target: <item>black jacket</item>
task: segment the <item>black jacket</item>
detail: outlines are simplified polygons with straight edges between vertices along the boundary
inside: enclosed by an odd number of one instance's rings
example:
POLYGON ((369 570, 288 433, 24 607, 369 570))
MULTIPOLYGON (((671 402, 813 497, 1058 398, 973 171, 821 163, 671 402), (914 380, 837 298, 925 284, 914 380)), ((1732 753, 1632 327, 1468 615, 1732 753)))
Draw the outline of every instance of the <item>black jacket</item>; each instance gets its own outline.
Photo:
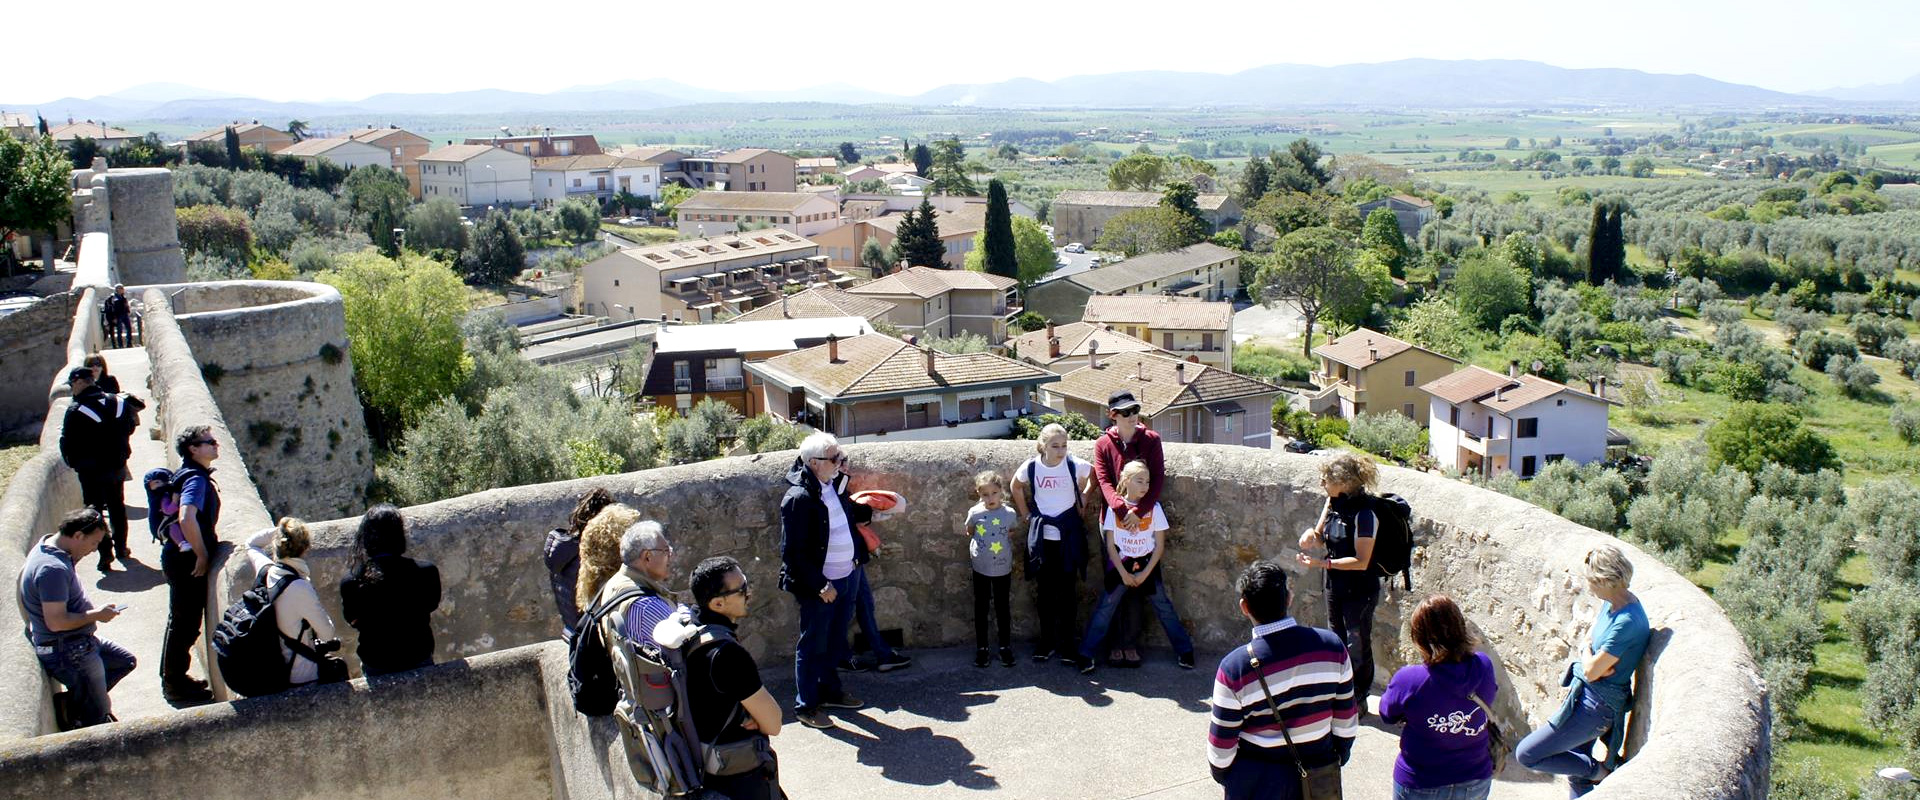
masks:
POLYGON ((60 441, 60 451, 67 465, 77 472, 123 470, 131 455, 129 438, 137 424, 137 412, 123 397, 106 393, 94 385, 73 398, 64 418, 60 441))
MULTIPOLYGON (((828 583, 822 572, 828 545, 828 515, 821 498, 823 487, 808 468, 804 459, 797 459, 785 477, 789 487, 781 503, 780 512, 782 528, 782 567, 779 580, 780 587, 797 595, 816 596, 828 583)), ((834 500, 842 504, 849 526, 869 522, 872 517, 872 508, 851 501, 845 489, 848 481, 843 481, 839 491, 830 493, 834 500)), ((870 557, 863 539, 856 530, 851 532, 855 551, 855 563, 865 563, 870 557)))
POLYGON ((130 307, 127 297, 116 294, 110 294, 102 304, 102 312, 104 317, 110 320, 123 320, 130 319, 130 307))
POLYGON ((430 661, 434 653, 433 633, 429 617, 441 601, 441 578, 433 562, 396 555, 372 556, 366 569, 343 578, 340 587, 343 618, 359 632, 357 651, 363 671, 388 672, 409 669, 430 661), (379 577, 375 579, 368 574, 376 571, 379 577))

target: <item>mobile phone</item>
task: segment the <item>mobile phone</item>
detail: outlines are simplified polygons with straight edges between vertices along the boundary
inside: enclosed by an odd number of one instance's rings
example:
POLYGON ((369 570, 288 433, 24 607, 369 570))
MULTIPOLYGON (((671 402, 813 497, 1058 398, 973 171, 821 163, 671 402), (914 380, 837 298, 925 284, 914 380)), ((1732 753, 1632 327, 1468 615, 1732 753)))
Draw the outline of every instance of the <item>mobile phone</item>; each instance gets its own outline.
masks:
POLYGON ((117 614, 123 614, 130 608, 130 604, 116 603, 108 604, 107 608, 111 609, 117 614))

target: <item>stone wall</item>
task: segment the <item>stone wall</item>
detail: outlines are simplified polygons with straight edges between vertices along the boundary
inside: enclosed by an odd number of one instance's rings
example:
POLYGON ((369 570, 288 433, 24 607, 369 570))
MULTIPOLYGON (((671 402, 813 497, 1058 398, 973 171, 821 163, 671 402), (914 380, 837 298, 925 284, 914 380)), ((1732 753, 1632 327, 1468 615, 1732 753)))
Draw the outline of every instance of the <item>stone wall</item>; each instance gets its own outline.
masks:
POLYGON ((0 318, 0 374, 8 377, 0 383, 0 432, 36 425, 45 417, 49 409, 49 385, 56 380, 56 372, 68 362, 67 348, 72 331, 79 294, 64 292, 46 297, 25 309, 0 318))
MULTIPOLYGON (((61 514, 83 504, 76 474, 63 463, 58 451, 59 424, 46 426, 40 439, 40 451, 20 467, 0 497, 0 574, 10 579, 6 591, 0 593, 0 619, 11 621, 24 619, 15 585, 26 555, 38 538, 56 529, 61 514)), ((0 675, 8 676, 0 684, 0 742, 36 736, 54 730, 50 701, 50 685, 27 638, 9 624, 10 630, 0 637, 0 675)), ((62 419, 69 401, 63 397, 52 402, 53 419, 62 419)))
MULTIPOLYGON (((558 630, 539 553, 542 532, 560 522, 580 495, 598 485, 665 525, 678 551, 675 584, 705 555, 734 554, 759 586, 774 587, 779 565, 777 508, 791 451, 545 485, 489 491, 408 509, 412 554, 439 563, 447 596, 434 620, 440 661, 550 639, 558 630)), ((1598 606, 1581 592, 1581 559, 1590 546, 1616 540, 1506 496, 1406 470, 1386 470, 1385 487, 1412 500, 1420 542, 1412 592, 1394 590, 1376 621, 1382 679, 1406 659, 1401 617, 1428 593, 1445 591, 1459 599, 1503 672, 1497 714, 1517 737, 1553 713, 1561 696, 1556 679, 1598 606)), ((1770 760, 1765 689, 1739 635, 1706 595, 1651 557, 1623 544, 1638 569, 1634 589, 1645 602, 1656 633, 1634 735, 1640 752, 1595 798, 1647 797, 1723 798, 1763 796, 1770 760)), ((1218 652, 1243 642, 1248 624, 1237 614, 1231 584, 1243 565, 1258 557, 1290 559, 1295 538, 1321 508, 1316 459, 1231 446, 1168 445, 1165 503, 1173 526, 1166 568, 1177 605, 1202 651, 1218 652)), ((979 469, 1011 470, 1032 451, 1029 443, 971 441, 849 446, 856 487, 896 489, 911 498, 909 512, 878 526, 887 548, 872 569, 881 626, 903 628, 909 648, 965 644, 971 638, 969 568, 956 523, 971 502, 969 476, 979 469)), ((757 593, 741 639, 763 664, 785 659, 796 632, 795 605, 782 591, 757 593)), ((323 598, 338 613, 337 582, 344 568, 353 520, 317 524, 310 561, 323 598)), ((1324 623, 1322 591, 1314 579, 1297 582, 1295 611, 1305 622, 1324 623)), ((1029 589, 1015 592, 1016 628, 1031 636, 1035 618, 1029 589)), ((236 558, 225 573, 226 590, 250 581, 249 568, 236 558)))
POLYGON ((341 298, 337 290, 323 284, 299 282, 237 281, 188 285, 171 292, 171 310, 223 415, 235 434, 232 440, 254 470, 260 496, 274 514, 323 519, 358 513, 365 508, 366 488, 374 476, 371 446, 355 390, 341 298))
POLYGON ((173 282, 185 280, 185 264, 177 232, 177 224, 173 202, 174 183, 171 170, 159 168, 124 168, 108 171, 106 185, 108 192, 116 267, 120 282, 130 286, 173 282))

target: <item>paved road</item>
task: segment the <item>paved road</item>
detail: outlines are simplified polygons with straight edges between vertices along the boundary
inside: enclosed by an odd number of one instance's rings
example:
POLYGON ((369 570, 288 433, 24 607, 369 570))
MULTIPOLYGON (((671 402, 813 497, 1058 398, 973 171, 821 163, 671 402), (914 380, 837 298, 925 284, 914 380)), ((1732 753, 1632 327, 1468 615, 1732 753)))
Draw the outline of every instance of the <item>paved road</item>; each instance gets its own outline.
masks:
MULTIPOLYGON (((913 652, 915 665, 893 673, 846 675, 846 687, 869 702, 867 709, 833 712, 841 727, 824 731, 808 729, 789 717, 776 741, 783 785, 793 797, 884 798, 958 798, 989 790, 1002 797, 1052 800, 1146 798, 1197 800, 1221 797, 1204 760, 1212 669, 1178 670, 1167 653, 1148 651, 1149 665, 1139 670, 1104 669, 1088 677, 1054 663, 1033 665, 1022 646, 1016 668, 973 668, 970 648, 913 652)), ((1397 750, 1397 734, 1388 727, 1363 726, 1345 781, 1345 796, 1351 800, 1385 800, 1391 796, 1391 765, 1397 750)), ((1528 774, 1497 780, 1492 796, 1503 800, 1563 798, 1565 787, 1528 774)), ((768 669, 762 675, 783 706, 792 706, 791 669, 768 669)))
POLYGON ((1238 306, 1234 318, 1234 336, 1236 344, 1252 341, 1277 346, 1301 336, 1305 333, 1305 320, 1292 304, 1282 302, 1271 309, 1259 304, 1238 306))

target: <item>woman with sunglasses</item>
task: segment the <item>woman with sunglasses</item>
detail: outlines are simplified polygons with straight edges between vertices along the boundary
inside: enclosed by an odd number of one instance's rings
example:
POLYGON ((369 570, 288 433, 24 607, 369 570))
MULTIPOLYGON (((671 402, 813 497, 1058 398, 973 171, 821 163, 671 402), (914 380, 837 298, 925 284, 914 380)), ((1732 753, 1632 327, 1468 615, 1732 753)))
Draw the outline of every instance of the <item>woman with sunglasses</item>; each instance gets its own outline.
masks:
POLYGON ((169 527, 162 544, 161 567, 169 587, 169 613, 159 669, 163 696, 170 704, 179 705, 206 702, 213 699, 206 682, 188 676, 192 648, 199 637, 206 608, 211 554, 218 544, 216 530, 221 506, 218 489, 211 476, 211 463, 219 457, 219 444, 208 425, 189 426, 176 438, 175 447, 183 463, 170 482, 180 487, 178 525, 169 527))

